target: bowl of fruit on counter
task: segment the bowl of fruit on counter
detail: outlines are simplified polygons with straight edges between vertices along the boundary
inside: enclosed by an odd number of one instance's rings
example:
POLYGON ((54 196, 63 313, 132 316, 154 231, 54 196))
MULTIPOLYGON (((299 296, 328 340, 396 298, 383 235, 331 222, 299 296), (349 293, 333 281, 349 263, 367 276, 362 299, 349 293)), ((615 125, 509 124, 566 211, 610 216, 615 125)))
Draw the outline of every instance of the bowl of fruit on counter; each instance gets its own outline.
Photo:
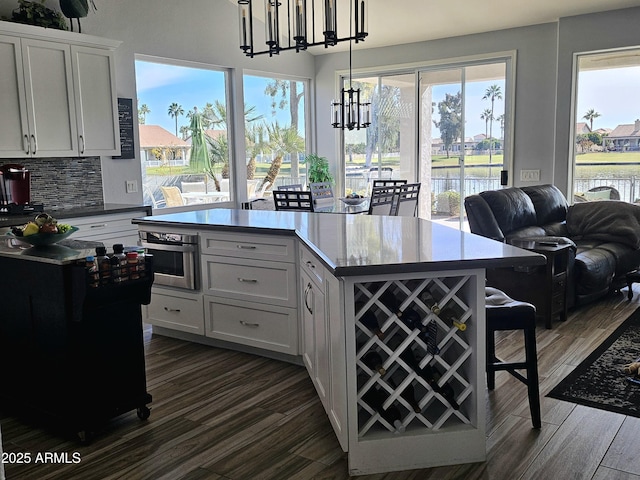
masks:
POLYGON ((50 215, 45 213, 40 213, 31 221, 21 226, 12 227, 10 232, 5 233, 7 236, 11 237, 34 246, 42 246, 55 244, 65 239, 78 230, 78 228, 64 223, 60 223, 50 215))

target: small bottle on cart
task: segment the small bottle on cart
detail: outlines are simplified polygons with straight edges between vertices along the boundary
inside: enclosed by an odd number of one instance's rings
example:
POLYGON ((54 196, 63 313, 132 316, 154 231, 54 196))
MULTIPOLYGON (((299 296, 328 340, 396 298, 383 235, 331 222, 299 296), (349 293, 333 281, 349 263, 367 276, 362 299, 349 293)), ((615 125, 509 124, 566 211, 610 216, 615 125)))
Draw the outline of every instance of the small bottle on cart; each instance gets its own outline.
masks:
POLYGON ((105 285, 111 283, 111 264, 110 259, 107 255, 105 246, 100 246, 96 248, 96 261, 98 268, 99 276, 101 285, 105 285))
POLYGON ((137 250, 138 258, 138 269, 139 277, 142 278, 146 276, 146 268, 145 249, 141 248, 137 250))
POLYGON ((134 251, 132 252, 127 252, 126 256, 127 260, 128 271, 129 279, 132 280, 138 279, 140 278, 138 270, 138 253, 134 251))
POLYGON ((121 278, 121 273, 120 262, 118 258, 114 256, 112 256, 111 258, 110 256, 111 270, 111 279, 113 283, 119 283, 122 281, 121 278))
POLYGON ((123 244, 113 244, 113 250, 114 252, 113 257, 117 258, 119 265, 119 272, 120 282, 127 281, 129 279, 128 270, 128 261, 126 256, 124 252, 124 248, 123 244))
POLYGON ((89 282, 89 286, 94 288, 99 286, 99 275, 97 265, 94 256, 91 255, 86 257, 85 262, 85 268, 88 273, 89 282))

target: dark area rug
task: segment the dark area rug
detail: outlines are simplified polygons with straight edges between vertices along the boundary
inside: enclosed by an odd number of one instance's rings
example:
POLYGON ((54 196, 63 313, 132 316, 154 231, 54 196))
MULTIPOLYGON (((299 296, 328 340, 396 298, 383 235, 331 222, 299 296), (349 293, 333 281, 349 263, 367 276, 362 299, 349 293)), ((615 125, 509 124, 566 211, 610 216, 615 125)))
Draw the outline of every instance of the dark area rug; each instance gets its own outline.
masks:
POLYGON ((636 417, 640 417, 640 384, 632 383, 627 380, 630 375, 623 373, 623 366, 640 358, 640 309, 638 309, 613 332, 606 340, 566 377, 548 393, 548 397, 564 400, 583 405, 636 417))

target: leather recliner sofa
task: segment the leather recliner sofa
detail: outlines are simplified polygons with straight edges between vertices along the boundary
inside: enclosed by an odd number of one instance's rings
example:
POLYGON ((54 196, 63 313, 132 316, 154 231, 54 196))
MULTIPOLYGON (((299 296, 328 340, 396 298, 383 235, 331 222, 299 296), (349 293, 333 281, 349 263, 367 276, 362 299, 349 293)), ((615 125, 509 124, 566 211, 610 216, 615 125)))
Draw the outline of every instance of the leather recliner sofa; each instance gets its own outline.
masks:
POLYGON ((575 246, 570 255, 568 266, 567 291, 567 306, 581 305, 602 297, 612 290, 617 290, 626 284, 625 274, 640 266, 640 207, 623 202, 615 201, 587 202, 570 206, 561 191, 553 185, 539 185, 520 188, 516 187, 484 192, 466 197, 464 202, 471 232, 503 242, 510 243, 515 239, 541 237, 562 243, 569 243, 575 246), (637 223, 638 229, 637 233, 632 232, 637 223))

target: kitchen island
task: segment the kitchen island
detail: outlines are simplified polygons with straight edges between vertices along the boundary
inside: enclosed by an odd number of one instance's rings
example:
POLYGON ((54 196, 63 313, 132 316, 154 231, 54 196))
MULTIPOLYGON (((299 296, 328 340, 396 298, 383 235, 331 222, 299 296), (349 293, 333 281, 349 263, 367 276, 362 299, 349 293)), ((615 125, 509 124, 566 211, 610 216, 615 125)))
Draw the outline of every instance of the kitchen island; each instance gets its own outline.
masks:
MULTIPOLYGON (((210 209, 134 219, 140 230, 200 233, 201 292, 184 293, 192 301, 201 303, 204 338, 224 341, 226 346, 254 346, 302 358, 343 450, 348 452, 349 472, 355 475, 481 461, 486 457, 484 378, 484 281, 486 268, 544 264, 543 256, 417 218, 220 209, 210 209)), ((181 310, 161 303, 181 292, 155 288, 145 321, 166 321, 162 313, 181 310)), ((171 328, 158 328, 159 333, 171 334, 171 328)))

